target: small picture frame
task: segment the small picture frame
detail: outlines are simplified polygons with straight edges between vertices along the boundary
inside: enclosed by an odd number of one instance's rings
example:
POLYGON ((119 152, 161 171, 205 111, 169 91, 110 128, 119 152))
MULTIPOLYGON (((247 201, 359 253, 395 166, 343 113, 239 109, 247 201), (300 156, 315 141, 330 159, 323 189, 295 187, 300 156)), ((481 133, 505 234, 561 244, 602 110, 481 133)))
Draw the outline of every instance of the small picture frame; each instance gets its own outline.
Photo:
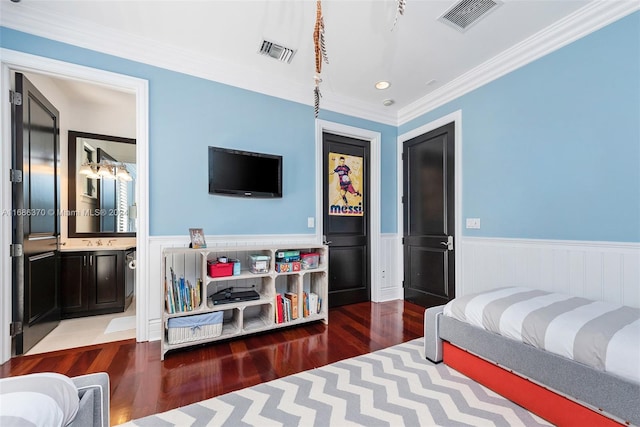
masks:
POLYGON ((190 247, 195 249, 202 248, 207 248, 206 244, 203 229, 201 228, 190 228, 189 230, 191 241, 190 247))

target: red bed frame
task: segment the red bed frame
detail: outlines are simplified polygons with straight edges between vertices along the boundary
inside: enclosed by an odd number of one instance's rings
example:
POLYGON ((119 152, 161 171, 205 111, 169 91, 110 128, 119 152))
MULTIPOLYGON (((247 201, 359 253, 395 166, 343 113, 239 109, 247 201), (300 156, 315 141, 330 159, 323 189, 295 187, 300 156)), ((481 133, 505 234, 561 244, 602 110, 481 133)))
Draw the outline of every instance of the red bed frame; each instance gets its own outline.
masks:
POLYGON ((630 423, 621 423, 552 391, 531 381, 444 341, 443 346, 443 360, 445 364, 541 417, 558 426, 619 427, 630 423))

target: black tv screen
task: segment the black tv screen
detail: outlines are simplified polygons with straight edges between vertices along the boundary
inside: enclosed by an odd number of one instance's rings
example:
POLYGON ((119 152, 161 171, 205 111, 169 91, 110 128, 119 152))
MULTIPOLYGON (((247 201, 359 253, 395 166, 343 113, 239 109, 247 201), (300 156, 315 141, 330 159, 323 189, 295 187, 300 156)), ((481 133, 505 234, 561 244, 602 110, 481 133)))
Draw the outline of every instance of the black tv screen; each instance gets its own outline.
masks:
POLYGON ((250 152, 209 146, 209 194, 215 194, 244 197, 282 198, 282 156, 269 154, 250 152))

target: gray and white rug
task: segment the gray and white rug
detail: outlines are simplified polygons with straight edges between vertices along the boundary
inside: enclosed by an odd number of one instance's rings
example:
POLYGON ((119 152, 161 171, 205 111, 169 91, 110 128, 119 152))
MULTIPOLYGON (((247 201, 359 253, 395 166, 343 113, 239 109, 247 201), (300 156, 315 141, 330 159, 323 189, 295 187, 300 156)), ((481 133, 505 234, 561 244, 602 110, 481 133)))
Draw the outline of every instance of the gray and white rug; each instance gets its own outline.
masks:
POLYGON ((515 404, 443 364, 435 365, 424 358, 423 339, 417 339, 412 341, 308 371, 282 378, 172 410, 128 422, 122 426, 160 427, 181 426, 352 426, 545 426, 551 425, 515 404))

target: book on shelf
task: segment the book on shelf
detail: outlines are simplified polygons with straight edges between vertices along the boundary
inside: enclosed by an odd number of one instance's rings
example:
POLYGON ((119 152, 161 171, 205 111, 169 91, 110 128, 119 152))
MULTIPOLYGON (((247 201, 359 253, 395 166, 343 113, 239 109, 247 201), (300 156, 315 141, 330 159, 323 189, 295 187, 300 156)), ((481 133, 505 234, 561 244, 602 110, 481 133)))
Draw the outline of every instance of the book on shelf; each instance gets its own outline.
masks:
POLYGON ((283 302, 284 322, 289 322, 291 319, 291 301, 287 298, 283 298, 283 302))
POLYGON ((309 298, 307 292, 303 292, 303 302, 302 306, 303 312, 303 317, 305 317, 305 318, 309 316, 309 298))
POLYGON ((277 324, 283 323, 283 314, 284 316, 283 309, 283 304, 282 295, 278 293, 277 295, 276 293, 276 311, 275 309, 276 318, 275 320, 277 324))
POLYGON ((296 319, 299 317, 298 314, 298 296, 296 293, 290 292, 286 292, 285 294, 285 298, 287 298, 290 302, 290 314, 291 319, 296 319))
POLYGON ((179 312, 192 311, 196 309, 200 306, 201 300, 202 281, 198 277, 195 284, 193 284, 182 276, 178 279, 172 267, 170 269, 170 279, 165 276, 165 304, 167 312, 171 314, 179 312))
POLYGON ((309 310, 310 314, 315 314, 319 313, 318 304, 318 295, 314 293, 310 292, 312 293, 309 293, 309 310))

